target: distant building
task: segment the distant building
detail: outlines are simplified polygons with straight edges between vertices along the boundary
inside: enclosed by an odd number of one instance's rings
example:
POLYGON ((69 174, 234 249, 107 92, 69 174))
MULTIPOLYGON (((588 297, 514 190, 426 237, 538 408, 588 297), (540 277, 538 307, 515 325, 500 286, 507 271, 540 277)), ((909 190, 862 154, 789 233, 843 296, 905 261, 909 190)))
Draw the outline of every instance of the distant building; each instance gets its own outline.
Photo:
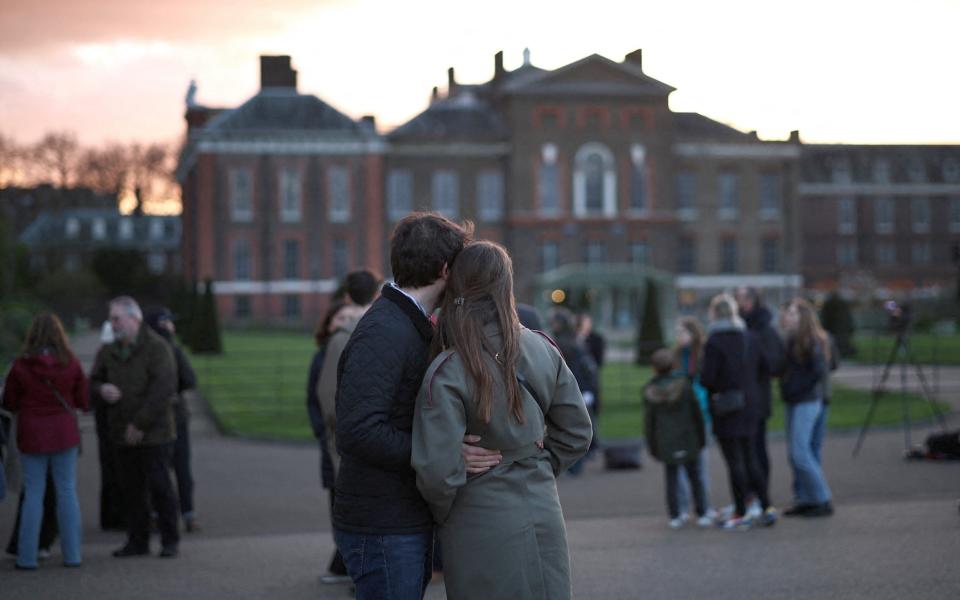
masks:
POLYGON ((504 242, 514 257, 518 298, 544 306, 552 287, 562 286, 569 296, 588 296, 602 325, 628 325, 635 321, 646 280, 669 281, 681 307, 699 308, 709 295, 734 285, 749 284, 768 289, 774 296, 791 294, 801 286, 797 191, 802 148, 796 135, 786 142, 766 142, 695 113, 674 113, 667 104, 673 88, 644 74, 640 50, 618 63, 596 54, 550 72, 532 65, 527 52, 522 67, 508 72, 498 52, 491 81, 474 86, 458 83, 451 68, 445 95, 434 89, 428 109, 383 137, 376 134, 372 117, 353 121, 314 96, 299 94, 289 57, 261 57, 261 91, 237 109, 208 109, 191 102, 187 109, 188 142, 177 173, 183 187, 184 273, 193 280, 213 278, 223 319, 315 322, 340 276, 353 267, 372 266, 389 275, 387 239, 394 223, 412 210, 435 210, 456 219, 473 219, 480 236, 504 242))
POLYGON ((48 184, 28 188, 11 187, 0 189, 0 217, 6 221, 14 234, 18 236, 32 223, 42 215, 55 214, 71 209, 86 209, 117 210, 118 202, 116 194, 100 193, 84 187, 74 188, 58 188, 48 184))
POLYGON ((803 273, 808 287, 821 290, 843 289, 863 297, 903 294, 937 296, 954 289, 957 283, 957 265, 953 264, 954 248, 960 246, 960 146, 915 145, 877 146, 851 145, 803 145, 800 226, 803 232, 803 273))
POLYGON ((131 249, 142 253, 150 271, 156 274, 180 272, 181 221, 179 217, 151 215, 121 215, 114 205, 113 209, 103 208, 68 209, 42 214, 21 233, 18 239, 29 248, 31 267, 36 272, 51 273, 61 269, 73 271, 89 267, 96 251, 103 248, 131 249))

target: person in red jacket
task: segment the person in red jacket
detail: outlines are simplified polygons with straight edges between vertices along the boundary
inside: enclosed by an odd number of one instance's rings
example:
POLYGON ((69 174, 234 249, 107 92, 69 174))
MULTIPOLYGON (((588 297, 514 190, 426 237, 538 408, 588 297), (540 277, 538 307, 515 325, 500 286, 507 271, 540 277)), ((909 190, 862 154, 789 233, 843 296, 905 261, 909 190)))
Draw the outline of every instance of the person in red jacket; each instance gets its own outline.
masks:
POLYGON ((76 414, 77 409, 88 410, 87 382, 80 364, 71 351, 61 323, 56 315, 46 312, 36 317, 29 328, 23 354, 14 361, 4 386, 3 406, 18 415, 17 441, 20 452, 25 497, 19 534, 16 568, 32 570, 37 568, 39 533, 48 469, 52 472, 57 498, 57 511, 64 564, 73 567, 81 565, 81 515, 76 490, 76 466, 80 437, 76 414))

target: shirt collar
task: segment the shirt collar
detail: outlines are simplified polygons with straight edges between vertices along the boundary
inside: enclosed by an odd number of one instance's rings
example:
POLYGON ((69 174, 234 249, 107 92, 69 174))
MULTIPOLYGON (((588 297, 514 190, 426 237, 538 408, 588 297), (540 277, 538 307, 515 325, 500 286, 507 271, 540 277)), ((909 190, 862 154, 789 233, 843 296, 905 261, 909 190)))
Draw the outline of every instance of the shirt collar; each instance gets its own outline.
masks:
POLYGON ((418 300, 411 295, 400 288, 393 282, 390 282, 388 285, 411 300, 420 310, 429 320, 429 314, 418 300))

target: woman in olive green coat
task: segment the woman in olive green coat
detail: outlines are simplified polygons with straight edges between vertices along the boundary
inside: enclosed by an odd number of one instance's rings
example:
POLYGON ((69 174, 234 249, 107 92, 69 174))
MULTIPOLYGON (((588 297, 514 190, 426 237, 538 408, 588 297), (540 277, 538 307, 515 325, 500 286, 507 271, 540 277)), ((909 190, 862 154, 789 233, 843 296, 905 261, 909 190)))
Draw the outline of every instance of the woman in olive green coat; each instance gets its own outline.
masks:
POLYGON ((439 320, 436 357, 426 375, 418 397, 413 428, 412 465, 416 471, 418 488, 432 509, 442 544, 445 587, 450 600, 512 598, 561 600, 572 596, 570 565, 563 518, 555 478, 588 451, 593 429, 576 381, 555 346, 546 336, 520 327, 516 314, 512 286, 512 264, 504 248, 491 242, 476 242, 463 249, 452 265, 439 320), (486 473, 469 475, 459 447, 466 433, 480 436, 482 447, 501 450, 502 461, 486 473))

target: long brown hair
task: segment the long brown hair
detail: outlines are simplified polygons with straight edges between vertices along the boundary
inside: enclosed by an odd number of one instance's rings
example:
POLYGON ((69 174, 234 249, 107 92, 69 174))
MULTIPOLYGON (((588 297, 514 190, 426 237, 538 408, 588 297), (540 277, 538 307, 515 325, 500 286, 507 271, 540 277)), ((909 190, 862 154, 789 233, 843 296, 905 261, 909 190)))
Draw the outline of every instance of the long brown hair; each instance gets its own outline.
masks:
POLYGON ((38 355, 45 350, 53 353, 64 367, 74 360, 74 355, 70 349, 66 333, 60 320, 55 314, 47 312, 40 314, 34 318, 27 333, 23 351, 24 356, 38 355))
POLYGON ((489 422, 492 414, 494 387, 493 369, 500 369, 507 394, 507 407, 520 424, 524 422, 521 393, 516 375, 516 367, 520 352, 520 327, 513 294, 513 275, 512 262, 506 250, 495 242, 479 241, 467 245, 457 256, 451 266, 438 322, 438 334, 434 341, 434 355, 446 349, 453 349, 459 354, 474 385, 479 417, 485 422, 489 422), (482 329, 490 322, 498 323, 504 344, 501 348, 494 348, 482 329))
MULTIPOLYGON (((688 374, 696 374, 699 370, 699 365, 705 340, 705 335, 704 330, 700 322, 697 318, 690 316, 684 316, 677 323, 690 335, 689 356, 689 361, 687 367, 688 374)), ((678 345, 674 349, 675 354, 678 360, 679 360, 683 348, 678 345)))
POLYGON ((813 356, 815 344, 819 344, 828 365, 830 361, 830 344, 827 334, 821 325, 817 313, 811 304, 803 298, 795 298, 791 304, 796 308, 799 317, 797 326, 793 336, 793 348, 794 356, 797 361, 803 361, 813 356))

